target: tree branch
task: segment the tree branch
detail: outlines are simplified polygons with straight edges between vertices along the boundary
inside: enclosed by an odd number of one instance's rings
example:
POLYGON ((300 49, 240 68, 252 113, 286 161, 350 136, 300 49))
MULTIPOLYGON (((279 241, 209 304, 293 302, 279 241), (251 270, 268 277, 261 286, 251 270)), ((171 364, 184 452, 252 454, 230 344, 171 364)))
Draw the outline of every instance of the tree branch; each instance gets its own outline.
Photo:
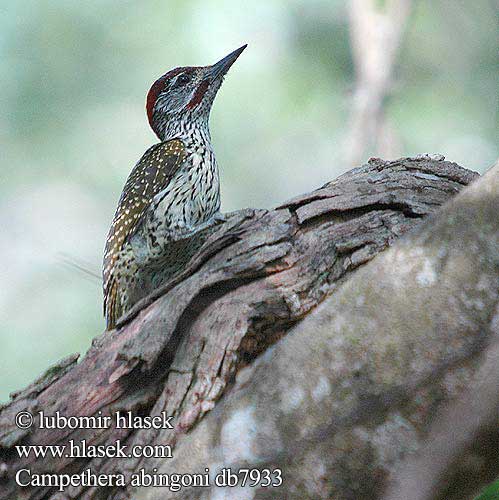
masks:
POLYGON ((184 473, 229 465, 263 466, 269 464, 282 467, 285 481, 279 490, 251 489, 254 498, 308 498, 361 498, 363 490, 376 499, 403 475, 397 467, 431 435, 434 414, 462 393, 464 382, 475 383, 480 356, 490 341, 497 298, 490 287, 497 267, 497 193, 491 173, 448 204, 442 212, 424 221, 477 175, 454 164, 429 156, 386 162, 375 159, 309 194, 301 196, 271 211, 249 210, 235 213, 211 236, 183 275, 142 300, 116 330, 98 337, 79 365, 74 357, 63 361, 0 410, 0 499, 16 498, 204 498, 206 489, 182 490, 178 495, 164 488, 138 489, 69 487, 61 497, 54 488, 19 488, 14 481, 15 471, 25 468, 37 473, 78 473, 88 468, 97 473, 130 475, 141 468, 184 473), (141 415, 158 415, 163 411, 174 417, 175 428, 158 430, 102 429, 40 429, 38 424, 23 432, 14 425, 15 414, 24 409, 69 415, 111 415, 119 410, 141 415), (13 451, 16 444, 66 444, 69 439, 107 445, 119 439, 128 445, 159 444, 176 446, 173 459, 129 458, 125 459, 21 458, 13 451), (417 230, 368 265, 363 265, 417 225, 417 230))
POLYGON ((393 85, 393 74, 396 60, 411 10, 412 0, 349 0, 350 37, 356 72, 356 82, 352 101, 350 121, 348 128, 349 132, 345 142, 345 157, 348 165, 356 165, 370 151, 385 157, 392 157, 398 153, 398 140, 384 113, 385 104, 393 85))

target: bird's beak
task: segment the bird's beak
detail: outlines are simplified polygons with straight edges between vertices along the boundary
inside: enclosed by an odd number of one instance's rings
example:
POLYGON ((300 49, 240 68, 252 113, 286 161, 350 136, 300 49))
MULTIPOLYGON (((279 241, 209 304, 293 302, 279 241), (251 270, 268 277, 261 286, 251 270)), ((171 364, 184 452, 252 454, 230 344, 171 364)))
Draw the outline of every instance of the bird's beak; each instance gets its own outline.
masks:
POLYGON ((208 73, 211 81, 215 80, 224 76, 232 65, 247 46, 246 44, 232 52, 219 61, 213 65, 209 67, 208 73))

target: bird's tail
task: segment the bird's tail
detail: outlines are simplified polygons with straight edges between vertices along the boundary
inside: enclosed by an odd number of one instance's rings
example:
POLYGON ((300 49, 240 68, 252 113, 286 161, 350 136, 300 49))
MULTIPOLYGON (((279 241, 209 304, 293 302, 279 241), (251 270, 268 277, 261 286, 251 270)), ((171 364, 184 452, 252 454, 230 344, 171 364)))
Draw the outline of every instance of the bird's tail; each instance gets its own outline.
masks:
POLYGON ((122 309, 118 291, 118 285, 117 280, 113 279, 107 292, 104 299, 104 313, 106 320, 106 326, 107 330, 111 330, 115 328, 117 320, 122 314, 122 309))

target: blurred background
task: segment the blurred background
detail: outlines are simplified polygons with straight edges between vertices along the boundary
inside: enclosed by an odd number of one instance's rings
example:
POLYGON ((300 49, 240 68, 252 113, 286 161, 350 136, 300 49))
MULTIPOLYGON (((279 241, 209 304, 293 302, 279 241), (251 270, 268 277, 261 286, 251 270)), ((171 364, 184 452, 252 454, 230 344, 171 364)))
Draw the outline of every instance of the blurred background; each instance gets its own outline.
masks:
POLYGON ((73 352, 85 352, 92 338, 104 330, 100 281, 66 262, 72 262, 99 276, 104 242, 124 181, 136 161, 156 139, 148 127, 144 109, 145 96, 153 80, 174 66, 210 64, 244 43, 250 44, 231 70, 215 102, 211 118, 212 137, 221 171, 223 212, 246 207, 271 207, 291 196, 314 189, 374 155, 386 158, 438 152, 466 167, 483 173, 498 157, 498 4, 496 0, 258 0, 245 3, 232 0, 71 0, 26 0, 0 4, 0 173, 0 401, 29 382, 52 363, 73 352))

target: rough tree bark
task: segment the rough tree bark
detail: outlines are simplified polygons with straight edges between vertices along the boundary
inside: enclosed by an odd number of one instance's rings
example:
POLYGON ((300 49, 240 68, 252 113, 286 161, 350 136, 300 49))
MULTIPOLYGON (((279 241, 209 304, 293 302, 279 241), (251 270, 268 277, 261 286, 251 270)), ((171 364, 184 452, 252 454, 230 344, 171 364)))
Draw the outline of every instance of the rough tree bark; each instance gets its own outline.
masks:
POLYGON ((183 275, 145 298, 121 322, 117 330, 99 336, 79 364, 73 355, 54 366, 25 390, 19 392, 0 410, 0 499, 142 499, 189 498, 266 499, 463 498, 499 473, 498 445, 498 369, 499 166, 454 198, 453 196, 478 176, 439 157, 426 156, 389 162, 375 159, 317 190, 290 201, 273 211, 249 210, 234 213, 209 239, 183 275), (61 494, 53 488, 20 488, 14 481, 16 471, 27 468, 36 473, 78 473, 89 467, 96 473, 130 475, 141 468, 165 474, 217 472, 221 467, 282 468, 284 482, 280 488, 191 488, 175 493, 166 488, 102 488, 70 487, 61 494), (157 430, 101 429, 17 429, 13 418, 21 410, 69 415, 110 415, 119 410, 139 415, 158 415, 163 411, 174 417, 174 428, 157 430), (95 444, 172 444, 174 458, 21 459, 15 451, 15 444, 66 444, 69 439, 95 444), (394 247, 371 260, 410 230, 394 247))

